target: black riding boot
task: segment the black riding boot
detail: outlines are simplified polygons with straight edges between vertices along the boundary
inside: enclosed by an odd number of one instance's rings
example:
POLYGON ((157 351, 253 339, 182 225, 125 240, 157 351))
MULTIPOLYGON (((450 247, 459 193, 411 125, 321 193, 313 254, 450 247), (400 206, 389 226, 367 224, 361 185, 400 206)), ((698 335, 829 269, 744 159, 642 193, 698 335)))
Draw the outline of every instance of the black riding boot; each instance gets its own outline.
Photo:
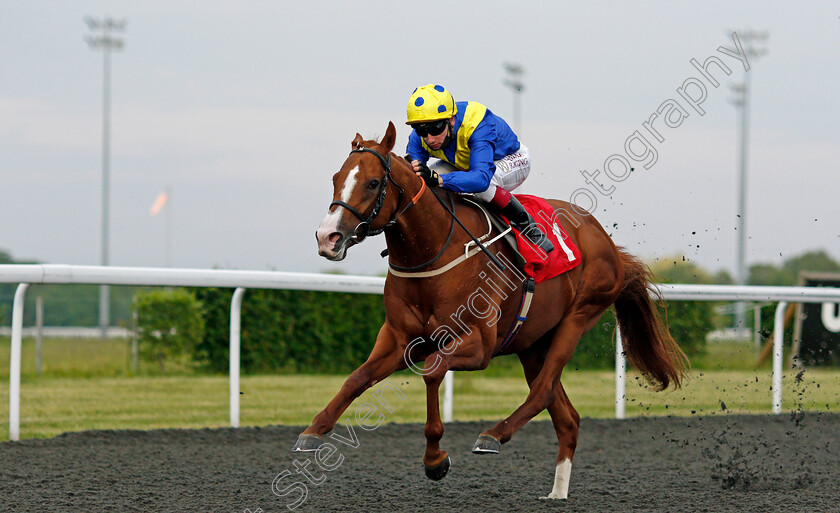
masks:
POLYGON ((522 234, 528 241, 542 249, 546 254, 552 252, 554 247, 550 240, 542 231, 539 226, 516 198, 511 194, 509 204, 501 210, 501 214, 511 221, 511 226, 522 234))

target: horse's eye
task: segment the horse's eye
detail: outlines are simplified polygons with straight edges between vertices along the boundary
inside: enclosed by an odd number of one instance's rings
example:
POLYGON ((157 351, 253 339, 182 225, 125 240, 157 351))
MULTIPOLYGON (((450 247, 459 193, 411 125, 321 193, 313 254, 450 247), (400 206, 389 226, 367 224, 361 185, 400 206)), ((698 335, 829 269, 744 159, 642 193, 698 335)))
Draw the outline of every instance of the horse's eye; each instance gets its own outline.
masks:
POLYGON ((373 180, 368 183, 367 188, 372 190, 377 188, 378 187, 380 182, 377 180, 373 180))

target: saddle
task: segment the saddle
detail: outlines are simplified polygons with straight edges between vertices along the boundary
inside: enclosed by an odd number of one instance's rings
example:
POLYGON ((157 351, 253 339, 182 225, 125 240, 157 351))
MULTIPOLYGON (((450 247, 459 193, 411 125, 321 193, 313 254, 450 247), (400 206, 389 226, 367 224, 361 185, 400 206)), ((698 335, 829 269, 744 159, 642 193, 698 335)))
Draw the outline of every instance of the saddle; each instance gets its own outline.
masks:
POLYGON ((535 279, 537 284, 567 271, 577 266, 581 260, 581 253, 564 229, 553 208, 544 198, 528 195, 516 195, 516 199, 534 220, 541 225, 540 229, 545 235, 547 239, 556 249, 548 253, 533 244, 519 231, 513 232, 504 220, 495 215, 491 210, 474 201, 464 198, 477 206, 480 210, 484 212, 489 222, 496 226, 500 233, 505 233, 505 238, 514 250, 517 265, 524 274, 535 279))
POLYGON ((498 233, 503 234, 503 239, 513 251, 514 255, 514 263, 521 272, 527 262, 525 258, 519 250, 515 233, 507 222, 499 215, 479 202, 468 198, 461 198, 474 205, 485 214, 490 221, 493 227, 498 233))

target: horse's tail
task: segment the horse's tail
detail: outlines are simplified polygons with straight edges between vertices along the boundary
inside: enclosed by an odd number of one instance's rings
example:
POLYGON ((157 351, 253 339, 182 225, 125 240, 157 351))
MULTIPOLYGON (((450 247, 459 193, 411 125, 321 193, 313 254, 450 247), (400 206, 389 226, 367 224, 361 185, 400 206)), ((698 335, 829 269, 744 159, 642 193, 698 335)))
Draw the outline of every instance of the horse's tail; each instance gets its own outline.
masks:
POLYGON ((624 287, 615 303, 616 314, 621 333, 623 347, 627 360, 653 384, 657 386, 657 390, 663 390, 671 384, 677 389, 686 375, 687 357, 671 336, 666 324, 662 320, 657 309, 657 304, 662 298, 651 282, 651 272, 641 261, 619 248, 625 274, 624 287), (656 297, 656 302, 651 298, 651 294, 656 297))

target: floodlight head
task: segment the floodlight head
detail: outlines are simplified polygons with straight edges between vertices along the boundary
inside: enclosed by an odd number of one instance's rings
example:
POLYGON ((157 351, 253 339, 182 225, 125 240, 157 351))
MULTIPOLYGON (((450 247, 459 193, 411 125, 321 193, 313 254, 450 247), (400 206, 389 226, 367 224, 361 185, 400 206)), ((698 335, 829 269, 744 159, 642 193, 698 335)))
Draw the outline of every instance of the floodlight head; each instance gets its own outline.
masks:
POLYGON ((105 28, 112 30, 120 31, 124 30, 127 24, 127 20, 125 19, 117 20, 109 17, 105 19, 105 28))
POLYGON ((97 20, 89 16, 87 16, 83 18, 84 22, 88 25, 89 29, 93 31, 97 30, 101 27, 101 23, 97 20))
POLYGON ((88 36, 84 36, 84 40, 89 44, 91 48, 97 48, 102 47, 104 42, 102 37, 94 37, 87 35, 88 36))
POLYGON ((510 73, 516 75, 524 73, 524 68, 522 65, 514 63, 503 63, 503 67, 510 73))

